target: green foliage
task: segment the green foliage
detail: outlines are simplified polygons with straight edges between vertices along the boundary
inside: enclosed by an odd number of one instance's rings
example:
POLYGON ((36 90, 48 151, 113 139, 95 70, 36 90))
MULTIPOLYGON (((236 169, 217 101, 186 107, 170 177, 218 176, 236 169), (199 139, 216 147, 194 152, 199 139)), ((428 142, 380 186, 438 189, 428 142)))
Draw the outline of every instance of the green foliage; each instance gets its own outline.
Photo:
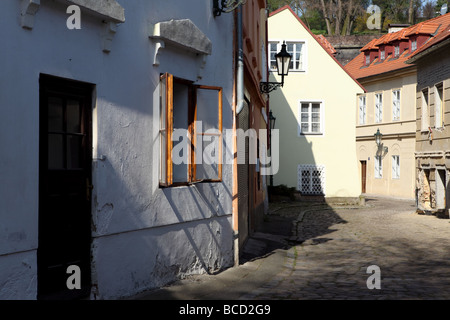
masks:
POLYGON ((366 34, 379 33, 379 30, 369 30, 367 26, 367 19, 372 15, 365 12, 371 3, 381 8, 382 16, 382 31, 386 31, 389 23, 407 23, 414 24, 430 17, 425 16, 425 12, 432 12, 429 7, 431 2, 433 4, 434 12, 438 12, 444 3, 450 2, 450 0, 339 0, 323 0, 319 1, 315 0, 267 0, 268 9, 271 12, 278 9, 283 6, 288 5, 300 16, 303 21, 315 34, 323 34, 339 32, 341 34, 366 34), (336 12, 340 11, 342 15, 340 19, 336 19, 336 12), (327 26, 327 22, 325 14, 327 15, 330 29, 327 26), (339 10, 337 6, 341 6, 339 10), (428 7, 428 11, 424 10, 428 7), (335 27, 339 24, 338 28, 335 27))

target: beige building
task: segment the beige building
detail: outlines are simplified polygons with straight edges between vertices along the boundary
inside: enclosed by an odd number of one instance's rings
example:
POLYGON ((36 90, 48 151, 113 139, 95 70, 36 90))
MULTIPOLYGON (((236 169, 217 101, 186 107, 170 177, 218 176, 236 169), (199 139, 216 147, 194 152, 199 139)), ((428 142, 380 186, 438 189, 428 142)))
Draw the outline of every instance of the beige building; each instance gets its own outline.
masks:
POLYGON ((416 93, 417 105, 416 150, 415 156, 416 164, 416 181, 418 210, 423 212, 442 213, 448 216, 450 190, 449 186, 450 178, 449 172, 450 168, 450 132, 449 128, 450 122, 450 57, 448 53, 450 48, 450 24, 445 28, 440 28, 441 31, 422 48, 412 55, 407 62, 416 64, 418 81, 416 93))
MULTIPOLYGON (((270 107, 276 119, 275 129, 279 129, 279 142, 280 164, 278 173, 274 177, 274 185, 285 185, 296 188, 303 196, 324 196, 328 198, 344 197, 357 198, 362 194, 358 176, 355 140, 356 112, 354 108, 354 97, 364 92, 363 87, 347 73, 333 55, 333 49, 325 39, 314 36, 288 5, 270 14, 268 21, 270 69, 274 71, 274 56, 280 50, 282 43, 286 42, 288 52, 293 56, 288 76, 284 80, 284 86, 270 93, 270 107)), ((276 72, 271 72, 270 81, 281 81, 276 72)))
POLYGON ((401 30, 384 35, 378 39, 374 39, 361 49, 360 55, 346 65, 346 69, 366 88, 367 92, 357 96, 356 106, 357 112, 356 140, 362 193, 413 199, 416 195, 415 153, 416 147, 416 104, 417 70, 416 64, 405 63, 413 54, 425 46, 436 34, 444 21, 448 20, 449 14, 401 30), (382 135, 382 143, 378 146, 373 135, 379 130, 382 135))

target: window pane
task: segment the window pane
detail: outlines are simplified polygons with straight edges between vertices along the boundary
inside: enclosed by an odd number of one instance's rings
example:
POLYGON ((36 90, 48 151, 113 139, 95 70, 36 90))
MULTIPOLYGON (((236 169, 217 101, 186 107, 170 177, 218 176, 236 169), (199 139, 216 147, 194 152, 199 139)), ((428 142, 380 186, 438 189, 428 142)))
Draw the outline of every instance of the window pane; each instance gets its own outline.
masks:
POLYGON ((188 174, 189 170, 190 155, 187 142, 189 137, 188 132, 189 106, 189 85, 182 83, 177 83, 174 79, 173 90, 173 131, 172 135, 173 147, 171 155, 173 175, 173 182, 188 182, 189 178, 188 174))
POLYGON ((320 112, 320 104, 312 104, 312 112, 320 112))
POLYGON ((313 123, 312 126, 312 132, 315 133, 320 133, 320 124, 316 123, 313 123))
POLYGON ((81 133, 81 122, 80 105, 79 101, 72 100, 68 100, 67 103, 66 114, 67 112, 67 126, 66 131, 72 133, 81 133))
POLYGON ((308 123, 309 119, 309 117, 308 113, 302 113, 301 118, 301 122, 304 123, 308 123))
POLYGON ((197 89, 197 121, 201 121, 202 131, 203 132, 210 129, 219 129, 219 94, 217 90, 213 90, 197 89))
POLYGON ((320 113, 314 112, 312 114, 312 122, 320 122, 320 113))
POLYGON ((304 134, 305 133, 309 132, 309 124, 307 123, 302 123, 301 126, 301 130, 304 134))
POLYGON ((167 147, 166 142, 166 131, 161 129, 160 134, 160 152, 161 156, 160 163, 160 182, 162 183, 166 183, 166 151, 167 147))
POLYGON ((59 134, 49 134, 48 137, 48 168, 51 169, 63 169, 64 167, 63 161, 64 157, 63 148, 63 136, 59 134))
POLYGON ((196 90, 197 107, 196 140, 196 171, 195 180, 219 180, 221 177, 219 171, 220 171, 222 136, 220 120, 221 118, 220 112, 221 94, 220 88, 208 87, 201 87, 196 90))
POLYGON ((49 98, 48 107, 48 131, 53 131, 59 132, 63 131, 63 102, 61 98, 51 97, 49 98))
POLYGON ((160 142, 160 164, 159 177, 160 183, 165 184, 168 182, 167 179, 167 143, 166 120, 166 103, 167 105, 166 96, 166 77, 163 77, 160 82, 160 109, 159 107, 160 115, 160 136, 159 134, 160 142))
POLYGON ((173 89, 173 126, 174 130, 177 129, 183 129, 188 130, 188 113, 189 89, 188 85, 180 83, 176 83, 174 80, 173 89))
POLYGON ((221 136, 209 136, 197 135, 197 143, 198 151, 196 161, 196 180, 219 180, 220 142, 221 136), (201 151, 201 155, 199 154, 201 151))
POLYGON ((69 136, 71 135, 67 136, 67 168, 70 169, 80 168, 82 167, 81 162, 81 157, 82 137, 78 136, 69 136))
POLYGON ((302 114, 304 112, 309 112, 309 104, 306 104, 302 103, 301 106, 301 110, 302 114))

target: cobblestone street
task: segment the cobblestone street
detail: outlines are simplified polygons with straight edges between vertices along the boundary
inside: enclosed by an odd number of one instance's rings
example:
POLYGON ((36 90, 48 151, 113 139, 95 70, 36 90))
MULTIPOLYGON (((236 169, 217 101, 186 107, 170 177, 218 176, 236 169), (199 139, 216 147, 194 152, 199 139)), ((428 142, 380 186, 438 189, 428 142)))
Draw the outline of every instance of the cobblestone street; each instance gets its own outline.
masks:
POLYGON ((273 300, 278 299, 399 299, 450 299, 450 249, 449 232, 450 224, 448 219, 440 219, 434 216, 416 214, 413 201, 368 198, 364 208, 337 208, 323 207, 299 208, 294 206, 278 209, 274 214, 289 216, 298 215, 295 222, 283 271, 269 282, 247 294, 243 295, 241 299, 273 300), (377 265, 381 271, 381 289, 368 289, 367 282, 372 273, 367 273, 367 267, 377 265))

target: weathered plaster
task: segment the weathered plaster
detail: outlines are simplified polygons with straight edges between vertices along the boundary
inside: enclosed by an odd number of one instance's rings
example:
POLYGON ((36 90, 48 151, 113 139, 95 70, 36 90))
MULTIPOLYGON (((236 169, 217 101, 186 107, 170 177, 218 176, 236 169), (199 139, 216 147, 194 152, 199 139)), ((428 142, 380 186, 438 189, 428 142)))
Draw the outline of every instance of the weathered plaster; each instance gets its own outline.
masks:
POLYGON ((0 61, 10 61, 2 66, 2 74, 8 76, 8 81, 1 81, 3 91, 9 94, 0 95, 0 105, 4 106, 0 119, 0 145, 9 150, 0 159, 0 198, 2 205, 0 212, 0 297, 15 299, 35 299, 37 290, 37 271, 39 180, 39 74, 48 74, 95 84, 93 119, 94 147, 92 205, 92 297, 101 298, 125 296, 163 284, 183 275, 221 269, 233 265, 231 215, 232 165, 223 165, 223 182, 200 184, 188 187, 161 189, 158 182, 159 149, 157 112, 159 100, 154 94, 158 89, 160 73, 169 72, 178 77, 196 81, 200 67, 203 63, 203 76, 199 84, 223 87, 223 129, 232 128, 233 56, 229 30, 233 30, 233 16, 229 15, 212 20, 210 5, 194 7, 185 1, 156 1, 138 0, 121 2, 127 14, 127 22, 121 24, 108 46, 110 53, 104 55, 99 37, 105 32, 105 24, 96 15, 82 15, 82 30, 69 30, 66 26, 67 15, 62 2, 42 0, 32 33, 17 26, 17 14, 21 9, 21 1, 0 1, 0 33, 10 45, 0 51, 0 61), (215 46, 205 63, 196 52, 176 49, 166 50, 160 57, 160 67, 153 67, 154 48, 148 38, 148 24, 169 21, 175 17, 191 20, 215 46), (23 265, 24 255, 29 266, 23 265), (166 267, 173 271, 164 274, 166 267))

